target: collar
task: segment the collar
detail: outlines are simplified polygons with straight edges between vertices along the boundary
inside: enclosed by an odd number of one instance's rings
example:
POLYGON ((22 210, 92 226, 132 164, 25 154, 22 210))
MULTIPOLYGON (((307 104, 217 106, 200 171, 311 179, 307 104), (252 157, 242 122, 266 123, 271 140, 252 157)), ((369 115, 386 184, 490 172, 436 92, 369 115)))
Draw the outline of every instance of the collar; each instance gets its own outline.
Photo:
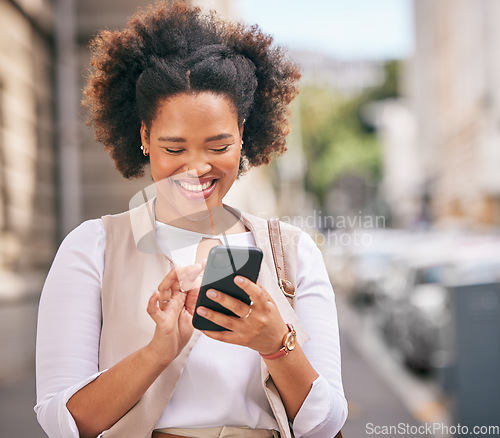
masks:
MULTIPOLYGON (((159 246, 156 233, 156 220, 154 208, 155 208, 156 197, 155 197, 128 211, 135 244, 138 250, 147 254, 164 254, 159 246)), ((255 238, 255 231, 247 215, 234 208, 223 203, 223 207, 235 216, 238 220, 242 220, 246 227, 251 231, 255 238)), ((193 233, 188 230, 184 230, 188 233, 193 233)))

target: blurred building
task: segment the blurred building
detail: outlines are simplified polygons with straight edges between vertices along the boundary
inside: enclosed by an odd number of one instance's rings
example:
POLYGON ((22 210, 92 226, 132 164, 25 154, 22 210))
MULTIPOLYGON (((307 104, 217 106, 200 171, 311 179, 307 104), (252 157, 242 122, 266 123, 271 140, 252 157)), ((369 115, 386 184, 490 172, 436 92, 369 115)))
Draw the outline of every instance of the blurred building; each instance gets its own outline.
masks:
POLYGON ((337 59, 330 55, 321 52, 309 50, 294 50, 292 53, 293 57, 301 66, 303 70, 303 75, 302 79, 303 83, 313 84, 319 86, 330 88, 344 96, 355 96, 364 91, 373 87, 379 86, 385 80, 384 64, 384 60, 343 60, 337 59))
POLYGON ((500 17, 500 3, 495 0, 419 0, 414 2, 415 18, 415 52, 407 67, 405 82, 407 102, 390 104, 382 119, 386 150, 386 194, 396 219, 403 225, 410 225, 428 216, 434 224, 446 226, 453 225, 479 227, 500 225, 500 71, 500 30, 497 24, 500 17))
POLYGON ((57 209, 54 97, 54 9, 49 1, 28 1, 18 2, 2 0, 0 4, 0 385, 17 374, 26 372, 32 363, 34 355, 34 334, 36 306, 45 274, 56 249, 58 232, 57 209))
POLYGON ((49 2, 14 2, 3 0, 0 4, 0 305, 3 301, 29 296, 39 289, 40 282, 56 248, 57 220, 56 176, 54 102, 54 34, 53 30, 54 12, 49 2))

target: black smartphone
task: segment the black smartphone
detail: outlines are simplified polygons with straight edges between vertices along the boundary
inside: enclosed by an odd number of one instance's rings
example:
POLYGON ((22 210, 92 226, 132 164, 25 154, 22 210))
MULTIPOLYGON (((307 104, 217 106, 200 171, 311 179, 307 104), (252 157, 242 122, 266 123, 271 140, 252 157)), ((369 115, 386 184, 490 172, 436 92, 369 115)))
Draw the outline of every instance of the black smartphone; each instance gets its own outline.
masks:
MULTIPOLYGON (((196 306, 197 309, 200 305, 227 315, 236 316, 233 312, 213 301, 206 296, 206 292, 212 288, 232 296, 242 301, 247 304, 250 304, 250 299, 247 293, 237 286, 234 282, 234 277, 239 275, 247 278, 256 283, 259 273, 263 255, 261 249, 257 247, 244 247, 219 245, 212 248, 209 253, 196 306)), ((226 331, 227 329, 204 318, 196 313, 195 309, 193 320, 193 326, 200 330, 226 331)))

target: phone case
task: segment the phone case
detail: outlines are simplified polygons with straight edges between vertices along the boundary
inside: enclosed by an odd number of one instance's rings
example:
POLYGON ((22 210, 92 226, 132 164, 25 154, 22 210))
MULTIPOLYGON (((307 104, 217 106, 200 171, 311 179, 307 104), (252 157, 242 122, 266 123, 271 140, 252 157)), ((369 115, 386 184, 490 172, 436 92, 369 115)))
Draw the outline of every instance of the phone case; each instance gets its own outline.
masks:
MULTIPOLYGON (((207 290, 212 288, 220 291, 239 299, 247 304, 250 304, 250 299, 247 293, 245 292, 234 283, 234 276, 239 275, 247 278, 256 283, 258 277, 262 260, 262 251, 257 247, 249 247, 227 246, 219 245, 212 248, 209 253, 196 306, 203 306, 228 315, 236 316, 234 313, 207 297, 206 294, 207 290)), ((200 330, 226 331, 227 329, 206 319, 199 315, 195 312, 193 318, 193 326, 200 330)))

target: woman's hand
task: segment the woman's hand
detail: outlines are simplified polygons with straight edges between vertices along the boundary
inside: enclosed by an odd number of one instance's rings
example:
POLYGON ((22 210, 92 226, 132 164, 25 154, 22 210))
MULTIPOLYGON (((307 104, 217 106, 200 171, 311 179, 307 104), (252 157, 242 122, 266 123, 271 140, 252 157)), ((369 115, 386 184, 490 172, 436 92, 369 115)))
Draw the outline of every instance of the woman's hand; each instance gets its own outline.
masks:
POLYGON ((185 267, 174 267, 164 278, 158 288, 148 301, 147 311, 156 324, 155 332, 149 344, 132 353, 110 368, 75 393, 67 402, 67 407, 76 423, 81 437, 96 437, 104 430, 108 429, 127 413, 138 401, 168 365, 179 353, 190 339, 193 331, 192 316, 186 306, 188 301, 196 300, 201 281, 198 277, 204 266, 204 263, 185 267))
POLYGON ((207 319, 232 331, 203 331, 207 336, 220 341, 249 347, 262 354, 271 354, 279 350, 282 346, 282 340, 288 329, 279 312, 278 308, 269 294, 259 283, 254 283, 245 277, 236 276, 235 283, 248 294, 252 302, 250 306, 237 299, 219 291, 211 290, 207 291, 207 296, 214 301, 236 314, 239 318, 223 314, 204 307, 198 308, 197 313, 207 319))
MULTIPOLYGON (((238 317, 228 316, 203 307, 198 308, 197 312, 205 318, 230 330, 221 332, 213 331, 203 331, 208 336, 217 340, 249 347, 262 354, 272 354, 282 348, 283 337, 288 333, 288 329, 280 314, 276 305, 265 289, 259 284, 242 277, 236 277, 234 282, 249 295, 253 304, 249 306, 239 300, 216 290, 216 296, 210 296, 207 290, 207 295, 213 300, 235 313, 238 317), (242 279, 241 283, 236 280, 242 279)), ((263 359, 282 400, 289 420, 293 422, 311 389, 313 383, 319 376, 308 360, 299 344, 292 351, 276 359, 263 359)))
POLYGON ((166 365, 170 363, 181 351, 190 339, 193 332, 192 317, 201 282, 199 275, 203 268, 204 264, 197 264, 184 267, 175 266, 165 277, 149 300, 147 309, 148 313, 156 324, 155 332, 153 338, 148 346, 158 360, 166 365))

